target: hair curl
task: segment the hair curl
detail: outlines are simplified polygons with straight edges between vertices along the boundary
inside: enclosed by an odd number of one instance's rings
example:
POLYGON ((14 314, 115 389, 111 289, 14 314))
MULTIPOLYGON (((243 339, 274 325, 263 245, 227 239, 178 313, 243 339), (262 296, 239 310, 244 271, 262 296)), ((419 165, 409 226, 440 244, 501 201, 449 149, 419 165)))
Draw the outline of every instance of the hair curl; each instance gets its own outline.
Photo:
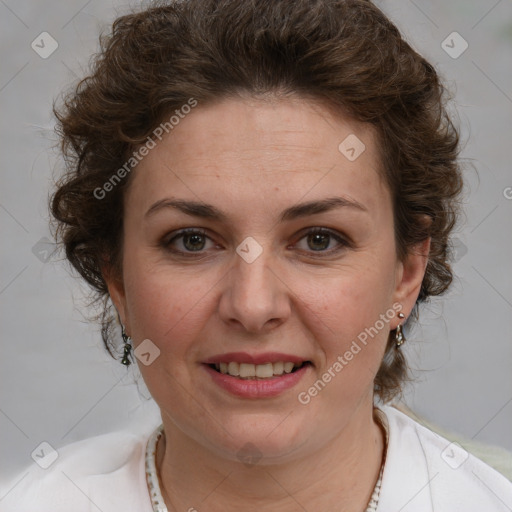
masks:
MULTIPOLYGON (((154 3, 145 9, 115 19, 111 34, 100 37, 100 52, 93 58, 91 73, 64 97, 62 105, 53 107, 67 169, 51 199, 51 211, 56 223, 56 237, 63 243, 68 261, 92 287, 98 300, 103 301, 102 338, 111 355, 117 349, 112 336, 116 323, 102 271, 105 264, 119 272, 121 264, 124 192, 131 180, 125 179, 99 201, 93 191, 102 186, 164 119, 193 97, 201 104, 227 97, 282 92, 322 100, 363 122, 370 123, 377 129, 383 172, 392 196, 398 257, 403 258, 414 244, 431 237, 430 255, 414 313, 417 318, 417 305, 432 296, 442 294, 452 282, 448 241, 456 220, 462 180, 458 162, 459 134, 446 110, 446 92, 434 68, 402 38, 397 27, 368 0, 184 0, 154 3), (432 221, 424 223, 425 215, 432 221)), ((395 350, 392 330, 381 366, 375 380, 375 393, 385 401, 396 395, 407 376, 407 366, 401 351, 395 350)))

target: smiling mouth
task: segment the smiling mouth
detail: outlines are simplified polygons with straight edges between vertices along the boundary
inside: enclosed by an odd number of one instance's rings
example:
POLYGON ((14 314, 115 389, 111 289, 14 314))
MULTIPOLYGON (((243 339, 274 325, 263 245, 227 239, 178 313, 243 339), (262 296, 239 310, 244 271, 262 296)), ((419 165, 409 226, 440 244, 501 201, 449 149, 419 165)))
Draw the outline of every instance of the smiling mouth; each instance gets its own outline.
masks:
POLYGON ((209 367, 222 374, 224 374, 244 380, 260 380, 271 379, 295 372, 305 366, 313 364, 309 361, 304 361, 300 363, 287 362, 284 361, 280 362, 260 364, 229 362, 230 363, 218 363, 208 364, 209 367))

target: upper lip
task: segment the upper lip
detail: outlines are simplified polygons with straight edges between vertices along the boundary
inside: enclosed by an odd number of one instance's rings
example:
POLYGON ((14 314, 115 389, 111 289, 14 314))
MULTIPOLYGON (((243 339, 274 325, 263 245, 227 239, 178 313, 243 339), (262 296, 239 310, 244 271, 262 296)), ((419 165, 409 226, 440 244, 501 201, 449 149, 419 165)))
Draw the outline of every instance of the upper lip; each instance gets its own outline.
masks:
POLYGON ((232 353, 217 354, 205 360, 203 364, 214 364, 223 362, 226 363, 232 362, 253 364, 257 365, 260 364, 280 362, 291 362, 299 364, 310 360, 294 355, 275 352, 268 352, 257 354, 250 354, 243 352, 230 352, 232 353))

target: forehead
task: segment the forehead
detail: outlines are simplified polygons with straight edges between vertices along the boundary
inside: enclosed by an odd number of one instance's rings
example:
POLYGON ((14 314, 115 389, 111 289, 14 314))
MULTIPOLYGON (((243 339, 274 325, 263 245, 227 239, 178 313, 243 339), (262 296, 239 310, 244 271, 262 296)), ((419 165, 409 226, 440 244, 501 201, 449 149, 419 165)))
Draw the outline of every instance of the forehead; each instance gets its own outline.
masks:
POLYGON ((334 113, 321 103, 299 98, 274 99, 236 98, 197 106, 176 125, 138 165, 135 170, 129 194, 147 210, 156 201, 166 196, 180 196, 212 203, 223 201, 234 206, 271 208, 278 197, 285 203, 340 193, 376 210, 387 195, 380 171, 380 158, 377 150, 375 129, 371 126, 334 113))

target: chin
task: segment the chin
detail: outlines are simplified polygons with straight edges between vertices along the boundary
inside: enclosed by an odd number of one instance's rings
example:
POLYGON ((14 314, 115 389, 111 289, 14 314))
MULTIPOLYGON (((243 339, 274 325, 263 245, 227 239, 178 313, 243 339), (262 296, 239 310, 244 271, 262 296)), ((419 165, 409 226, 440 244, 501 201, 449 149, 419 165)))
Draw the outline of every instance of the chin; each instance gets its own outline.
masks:
POLYGON ((282 414, 270 417, 266 414, 260 416, 256 414, 247 414, 244 418, 237 418, 235 423, 222 422, 226 430, 221 429, 218 433, 221 439, 209 439, 209 444, 214 446, 214 450, 221 456, 230 460, 238 461, 248 465, 254 464, 256 460, 261 463, 270 464, 278 464, 287 462, 297 457, 307 444, 309 444, 314 434, 313 428, 306 428, 300 425, 294 420, 293 424, 285 420, 286 414, 282 414))

